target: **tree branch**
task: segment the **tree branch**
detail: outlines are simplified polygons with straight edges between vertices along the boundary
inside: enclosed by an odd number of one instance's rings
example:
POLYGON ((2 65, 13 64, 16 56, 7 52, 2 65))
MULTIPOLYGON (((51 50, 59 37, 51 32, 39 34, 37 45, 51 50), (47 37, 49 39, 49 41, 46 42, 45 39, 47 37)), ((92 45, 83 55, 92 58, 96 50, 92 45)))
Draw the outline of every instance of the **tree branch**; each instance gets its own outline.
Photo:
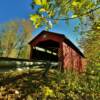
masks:
POLYGON ((100 7, 96 7, 98 8, 91 9, 87 12, 80 15, 76 17, 64 18, 61 19, 57 18, 48 18, 44 17, 44 18, 52 20, 69 20, 79 18, 87 15, 97 10, 98 9, 100 9, 100 7))
MULTIPOLYGON (((80 31, 80 33, 84 33, 94 31, 94 30, 92 29, 84 31, 80 31)), ((100 30, 95 30, 96 32, 99 32, 100 30)))

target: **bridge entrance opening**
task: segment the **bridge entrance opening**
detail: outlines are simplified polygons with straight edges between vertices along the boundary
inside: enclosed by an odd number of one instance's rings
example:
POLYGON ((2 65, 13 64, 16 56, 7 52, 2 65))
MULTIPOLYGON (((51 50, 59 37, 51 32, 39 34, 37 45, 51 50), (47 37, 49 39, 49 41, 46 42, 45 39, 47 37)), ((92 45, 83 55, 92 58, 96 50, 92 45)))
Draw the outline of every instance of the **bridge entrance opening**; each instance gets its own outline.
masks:
POLYGON ((32 59, 38 60, 42 60, 49 61, 58 62, 58 53, 59 43, 51 40, 45 40, 47 41, 39 42, 34 48, 33 46, 32 53, 32 59))

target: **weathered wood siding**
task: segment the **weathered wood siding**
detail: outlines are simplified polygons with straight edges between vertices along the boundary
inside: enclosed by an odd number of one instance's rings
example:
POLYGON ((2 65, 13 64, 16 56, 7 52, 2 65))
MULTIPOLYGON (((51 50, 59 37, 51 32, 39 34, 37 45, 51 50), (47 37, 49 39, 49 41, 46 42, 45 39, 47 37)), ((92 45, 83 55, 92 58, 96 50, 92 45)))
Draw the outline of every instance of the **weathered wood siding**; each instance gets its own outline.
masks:
POLYGON ((63 63, 64 69, 70 68, 73 69, 80 71, 82 71, 82 59, 80 55, 68 45, 67 44, 63 42, 62 45, 63 43, 63 63))

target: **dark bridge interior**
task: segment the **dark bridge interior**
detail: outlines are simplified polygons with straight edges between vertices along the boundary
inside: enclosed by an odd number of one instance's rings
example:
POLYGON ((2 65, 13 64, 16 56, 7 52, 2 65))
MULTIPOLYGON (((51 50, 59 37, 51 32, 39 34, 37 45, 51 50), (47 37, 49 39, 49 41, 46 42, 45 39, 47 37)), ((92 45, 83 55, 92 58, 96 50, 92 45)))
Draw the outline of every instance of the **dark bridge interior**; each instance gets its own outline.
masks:
POLYGON ((58 60, 58 53, 59 43, 51 40, 47 40, 47 41, 40 42, 35 46, 37 47, 33 47, 32 55, 32 59, 39 60, 52 61, 57 62, 58 60))

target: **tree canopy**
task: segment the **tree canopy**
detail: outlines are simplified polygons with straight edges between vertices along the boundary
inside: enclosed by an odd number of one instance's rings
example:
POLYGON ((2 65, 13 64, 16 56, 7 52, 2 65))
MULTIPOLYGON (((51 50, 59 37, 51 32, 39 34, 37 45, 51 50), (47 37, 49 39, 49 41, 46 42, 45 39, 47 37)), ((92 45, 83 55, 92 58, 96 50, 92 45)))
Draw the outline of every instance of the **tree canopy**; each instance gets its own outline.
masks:
MULTIPOLYGON (((98 25, 94 28, 99 29, 100 29, 100 25, 99 27, 98 24, 96 20, 94 22, 95 16, 98 21, 99 19, 97 19, 97 15, 100 19, 100 4, 99 0, 33 0, 32 4, 31 4, 34 11, 34 13, 30 15, 30 20, 32 21, 36 28, 41 27, 39 26, 45 25, 47 29, 48 28, 52 28, 52 24, 53 25, 58 22, 58 20, 66 21, 74 19, 79 19, 82 24, 83 24, 83 21, 86 20, 84 24, 85 26, 89 24, 90 26, 90 22, 92 22, 91 27, 92 29, 93 24, 94 24, 98 25)), ((76 27, 78 27, 77 25, 76 27)))

